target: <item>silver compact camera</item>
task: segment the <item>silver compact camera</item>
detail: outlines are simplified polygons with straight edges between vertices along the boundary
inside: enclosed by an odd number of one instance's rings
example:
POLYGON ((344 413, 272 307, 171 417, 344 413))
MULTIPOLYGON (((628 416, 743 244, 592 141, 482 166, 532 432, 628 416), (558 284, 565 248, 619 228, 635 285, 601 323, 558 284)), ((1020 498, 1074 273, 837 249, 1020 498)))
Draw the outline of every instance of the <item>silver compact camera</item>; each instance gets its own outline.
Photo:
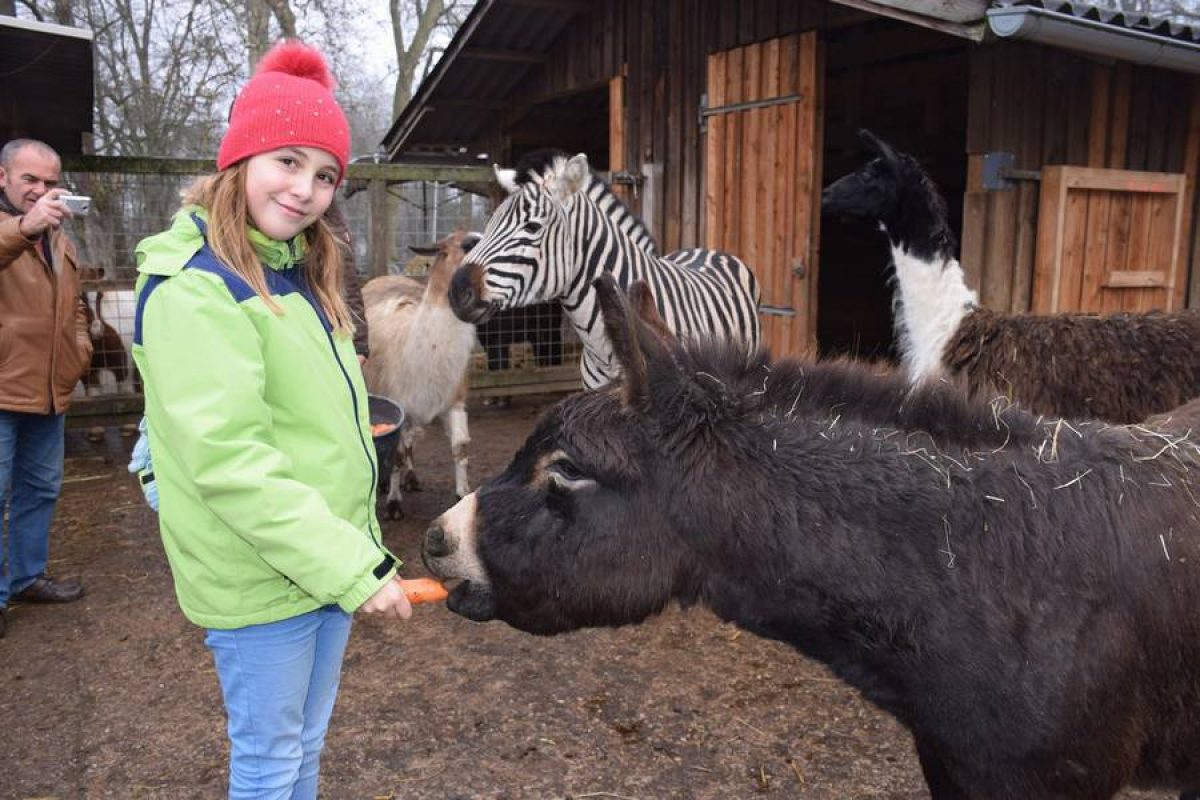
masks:
POLYGON ((74 216, 85 216, 90 212, 91 197, 83 195, 64 194, 59 196, 59 198, 74 216))

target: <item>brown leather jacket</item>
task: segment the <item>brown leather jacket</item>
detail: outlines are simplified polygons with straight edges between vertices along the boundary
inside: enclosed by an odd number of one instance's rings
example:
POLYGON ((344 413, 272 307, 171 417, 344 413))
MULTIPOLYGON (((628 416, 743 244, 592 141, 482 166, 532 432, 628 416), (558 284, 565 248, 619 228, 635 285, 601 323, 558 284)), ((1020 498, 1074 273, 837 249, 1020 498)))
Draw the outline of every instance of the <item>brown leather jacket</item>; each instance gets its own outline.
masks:
POLYGON ((40 240, 30 240, 20 233, 18 216, 0 211, 0 410, 35 413, 62 413, 67 409, 72 391, 90 362, 92 351, 80 289, 74 245, 60 228, 47 231, 55 270, 46 261, 40 240))

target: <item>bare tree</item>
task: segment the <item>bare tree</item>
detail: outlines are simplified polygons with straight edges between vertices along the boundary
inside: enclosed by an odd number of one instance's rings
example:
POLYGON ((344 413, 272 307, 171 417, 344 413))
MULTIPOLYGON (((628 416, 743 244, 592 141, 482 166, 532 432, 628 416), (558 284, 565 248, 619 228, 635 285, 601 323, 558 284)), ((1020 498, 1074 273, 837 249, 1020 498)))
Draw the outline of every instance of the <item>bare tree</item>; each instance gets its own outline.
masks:
POLYGON ((397 75, 392 106, 392 117, 396 117, 411 99, 418 75, 434 54, 430 47, 431 40, 438 31, 452 34, 460 24, 473 3, 459 0, 389 0, 394 43, 397 56, 397 75))
POLYGON ((230 5, 234 15, 244 14, 244 33, 249 65, 251 69, 274 42, 281 38, 298 38, 296 16, 288 0, 233 0, 230 5))

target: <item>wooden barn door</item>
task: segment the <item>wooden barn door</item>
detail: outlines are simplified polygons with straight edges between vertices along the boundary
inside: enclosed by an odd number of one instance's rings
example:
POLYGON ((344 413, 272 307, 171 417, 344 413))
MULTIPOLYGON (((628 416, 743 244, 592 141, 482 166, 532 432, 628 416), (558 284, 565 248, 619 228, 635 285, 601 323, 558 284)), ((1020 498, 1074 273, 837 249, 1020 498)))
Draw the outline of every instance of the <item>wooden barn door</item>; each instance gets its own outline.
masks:
POLYGON ((760 281, 762 292, 760 312, 764 342, 776 357, 816 352, 816 262, 819 225, 820 157, 820 100, 819 43, 815 31, 779 38, 710 55, 707 64, 707 92, 700 116, 706 131, 705 152, 704 226, 705 246, 734 253, 748 264, 760 281))
POLYGON ((1186 175, 1066 166, 1043 167, 1032 304, 1034 313, 1077 311, 1105 313, 1120 311, 1175 310, 1181 308, 1185 286, 1185 262, 1180 257, 1186 196, 1186 175))

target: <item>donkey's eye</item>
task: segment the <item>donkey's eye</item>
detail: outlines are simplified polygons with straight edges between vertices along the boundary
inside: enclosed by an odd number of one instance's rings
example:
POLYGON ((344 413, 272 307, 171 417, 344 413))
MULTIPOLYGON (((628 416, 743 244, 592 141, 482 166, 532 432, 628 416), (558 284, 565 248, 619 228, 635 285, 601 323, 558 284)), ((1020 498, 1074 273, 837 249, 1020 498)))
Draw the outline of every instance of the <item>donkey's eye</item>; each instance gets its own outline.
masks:
POLYGON ((575 489, 595 483, 586 474, 568 459, 560 458, 547 466, 547 474, 554 486, 563 489, 575 489))
POLYGON ((522 229, 525 233, 532 234, 536 234, 541 230, 543 226, 541 222, 535 220, 525 223, 522 229))

